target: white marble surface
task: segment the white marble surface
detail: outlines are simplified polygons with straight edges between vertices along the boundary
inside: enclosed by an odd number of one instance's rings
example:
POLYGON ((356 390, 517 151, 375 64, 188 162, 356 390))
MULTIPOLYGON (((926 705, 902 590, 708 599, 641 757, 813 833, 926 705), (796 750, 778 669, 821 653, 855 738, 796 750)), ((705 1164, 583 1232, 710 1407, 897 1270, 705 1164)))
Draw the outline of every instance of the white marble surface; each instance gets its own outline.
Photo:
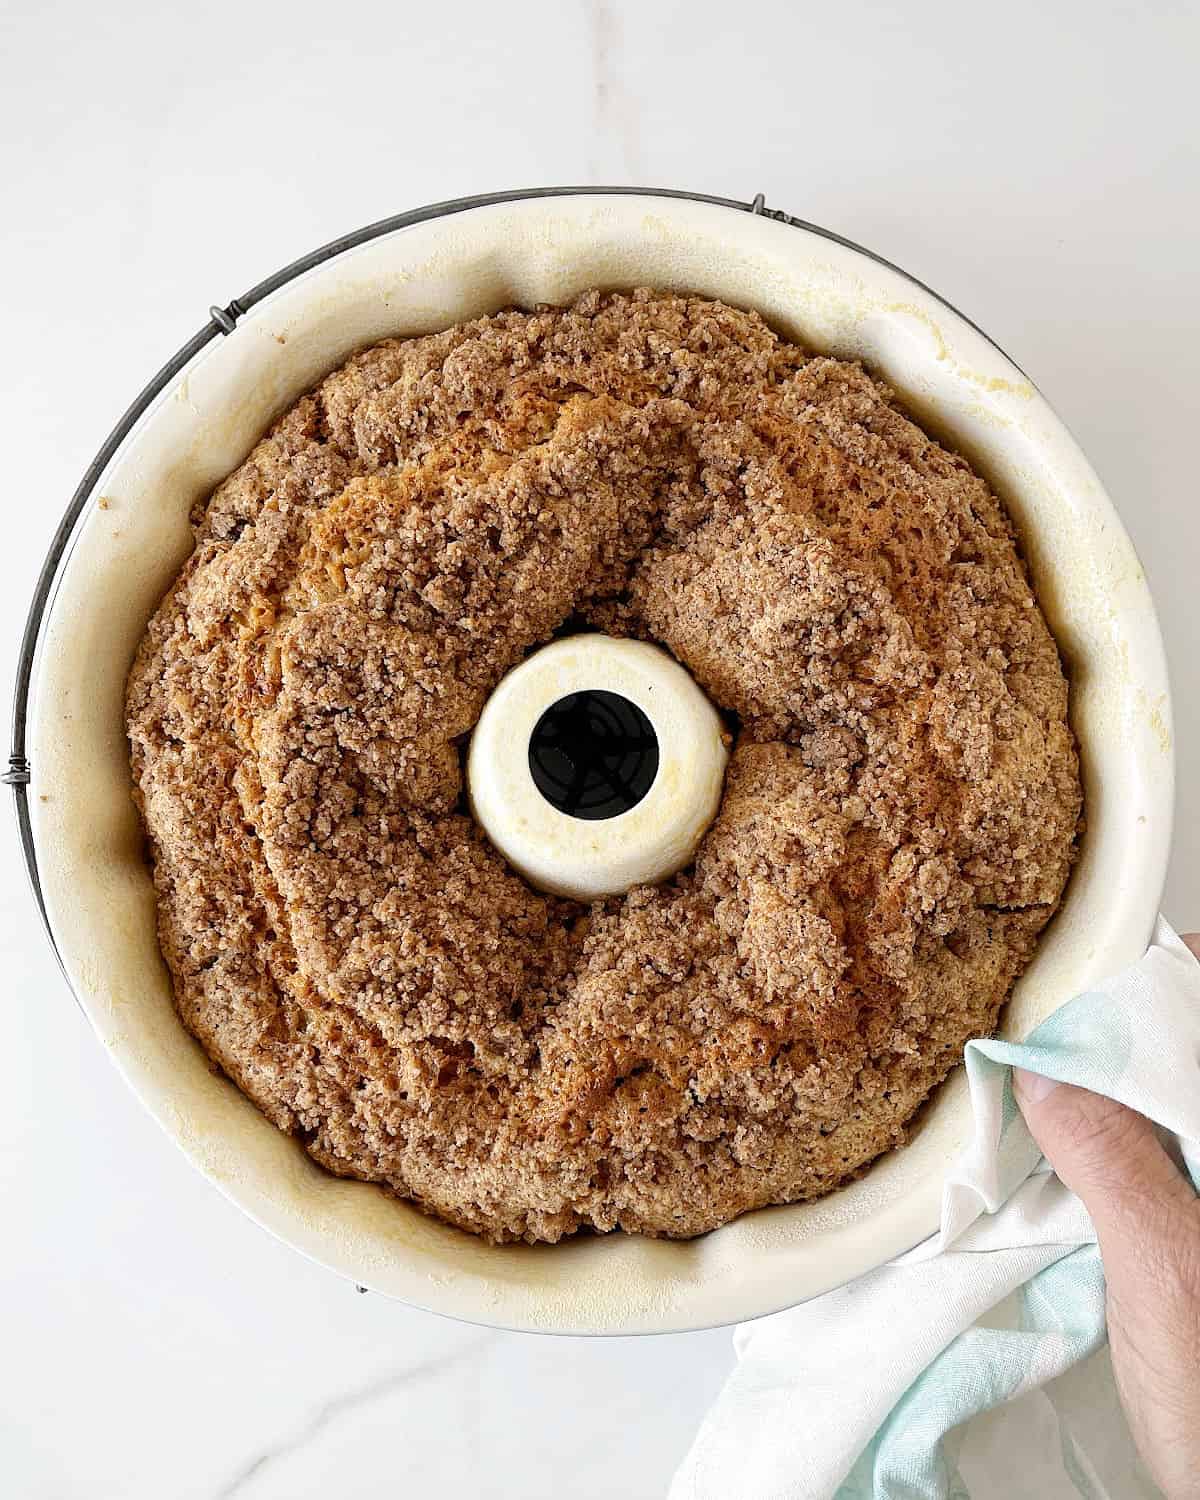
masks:
MULTIPOLYGON (((417 203, 499 187, 582 181, 668 185, 768 201, 865 242, 935 286, 990 331, 1050 395, 1106 479, 1150 569, 1175 671, 1181 820, 1165 907, 1175 922, 1200 925, 1196 581, 1200 518, 1194 461, 1200 334, 1194 259, 1200 224, 1192 70, 1200 38, 1200 11, 1174 3, 1015 0, 1000 9, 938 4, 497 3, 210 5, 11 0, 0 11, 0 184, 3 190, 5 545, 0 551, 0 638, 11 662, 39 558, 75 482, 125 401, 206 314, 272 269, 340 231, 417 203)), ((11 835, 0 837, 0 941, 8 976, 0 1070, 0 1494, 36 1500, 363 1497, 384 1493, 542 1497, 658 1496, 731 1357, 727 1333, 609 1342, 541 1340, 457 1326, 355 1291, 275 1244, 189 1171, 127 1093, 72 1007, 32 915, 11 835)))

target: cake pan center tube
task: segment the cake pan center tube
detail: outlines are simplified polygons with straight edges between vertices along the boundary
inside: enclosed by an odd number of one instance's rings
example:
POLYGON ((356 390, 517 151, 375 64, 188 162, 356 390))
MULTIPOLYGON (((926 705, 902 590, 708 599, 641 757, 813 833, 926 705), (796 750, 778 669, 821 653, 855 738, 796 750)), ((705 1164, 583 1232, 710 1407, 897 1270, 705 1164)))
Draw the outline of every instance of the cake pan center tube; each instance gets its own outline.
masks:
POLYGON ((621 894, 637 885, 661 882, 688 864, 718 809, 728 755, 726 733, 718 713, 688 672, 664 651, 650 644, 595 634, 574 635, 539 650, 505 676, 487 702, 471 739, 466 773, 472 812, 495 846, 528 882, 548 892, 584 901, 621 894))

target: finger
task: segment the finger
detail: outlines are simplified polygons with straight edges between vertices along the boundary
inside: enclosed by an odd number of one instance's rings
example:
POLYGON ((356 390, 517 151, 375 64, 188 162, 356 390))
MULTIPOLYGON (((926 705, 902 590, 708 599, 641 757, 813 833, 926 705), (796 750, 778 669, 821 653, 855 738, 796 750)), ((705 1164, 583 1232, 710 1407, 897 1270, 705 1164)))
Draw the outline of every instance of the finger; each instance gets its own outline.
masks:
POLYGON ((1017 1069, 1016 1096, 1033 1137, 1062 1181, 1081 1198, 1097 1225, 1144 1221, 1149 1209, 1155 1218, 1167 1207, 1195 1201, 1193 1191, 1162 1146, 1149 1119, 1104 1096, 1017 1069))

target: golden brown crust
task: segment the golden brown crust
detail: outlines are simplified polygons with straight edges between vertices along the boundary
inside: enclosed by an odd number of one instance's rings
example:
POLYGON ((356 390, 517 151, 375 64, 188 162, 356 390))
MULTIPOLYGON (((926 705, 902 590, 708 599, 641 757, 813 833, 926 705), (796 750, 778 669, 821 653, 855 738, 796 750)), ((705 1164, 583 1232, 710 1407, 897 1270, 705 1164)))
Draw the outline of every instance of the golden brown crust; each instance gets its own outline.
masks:
POLYGON ((808 355, 775 337, 758 316, 701 300, 644 293, 587 295, 571 308, 515 312, 363 351, 292 408, 196 514, 196 551, 152 621, 129 678, 128 717, 137 797, 153 847, 162 946, 183 1020, 220 1067, 331 1170, 377 1182, 490 1239, 554 1240, 582 1226, 692 1236, 752 1208, 823 1194, 889 1147, 972 1034, 989 1030, 1066 885, 1081 806, 1063 671, 1001 507, 983 482, 897 410, 887 389, 856 365, 808 355), (460 747, 501 674, 570 619, 660 642, 691 670, 737 730, 722 808, 691 869, 669 883, 588 909, 534 892, 506 866, 464 812, 460 747))

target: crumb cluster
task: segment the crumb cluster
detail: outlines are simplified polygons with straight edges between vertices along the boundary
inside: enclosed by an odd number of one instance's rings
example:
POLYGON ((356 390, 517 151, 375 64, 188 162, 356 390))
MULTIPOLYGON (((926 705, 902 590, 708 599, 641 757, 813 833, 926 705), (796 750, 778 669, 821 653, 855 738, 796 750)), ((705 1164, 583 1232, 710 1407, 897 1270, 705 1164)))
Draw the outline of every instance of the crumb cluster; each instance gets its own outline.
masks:
POLYGON ((196 549, 151 622, 129 677, 127 713, 137 800, 151 841, 162 944, 181 1018, 217 1065, 332 1172, 378 1182, 444 1219, 494 1240, 554 1241, 585 1226, 691 1237, 755 1208, 824 1194, 901 1140, 914 1111, 959 1058, 966 1038, 990 1030, 1067 881, 1082 800, 1064 674, 1003 509, 983 481, 899 411, 888 389, 857 364, 809 354, 776 336, 758 316, 706 300, 642 292, 586 295, 571 307, 502 314, 362 351, 298 402, 194 515, 196 549), (464 744, 487 696, 510 666, 563 628, 596 628, 658 642, 696 676, 735 734, 723 804, 691 867, 667 883, 586 907, 531 890, 490 846, 465 809, 464 744))

